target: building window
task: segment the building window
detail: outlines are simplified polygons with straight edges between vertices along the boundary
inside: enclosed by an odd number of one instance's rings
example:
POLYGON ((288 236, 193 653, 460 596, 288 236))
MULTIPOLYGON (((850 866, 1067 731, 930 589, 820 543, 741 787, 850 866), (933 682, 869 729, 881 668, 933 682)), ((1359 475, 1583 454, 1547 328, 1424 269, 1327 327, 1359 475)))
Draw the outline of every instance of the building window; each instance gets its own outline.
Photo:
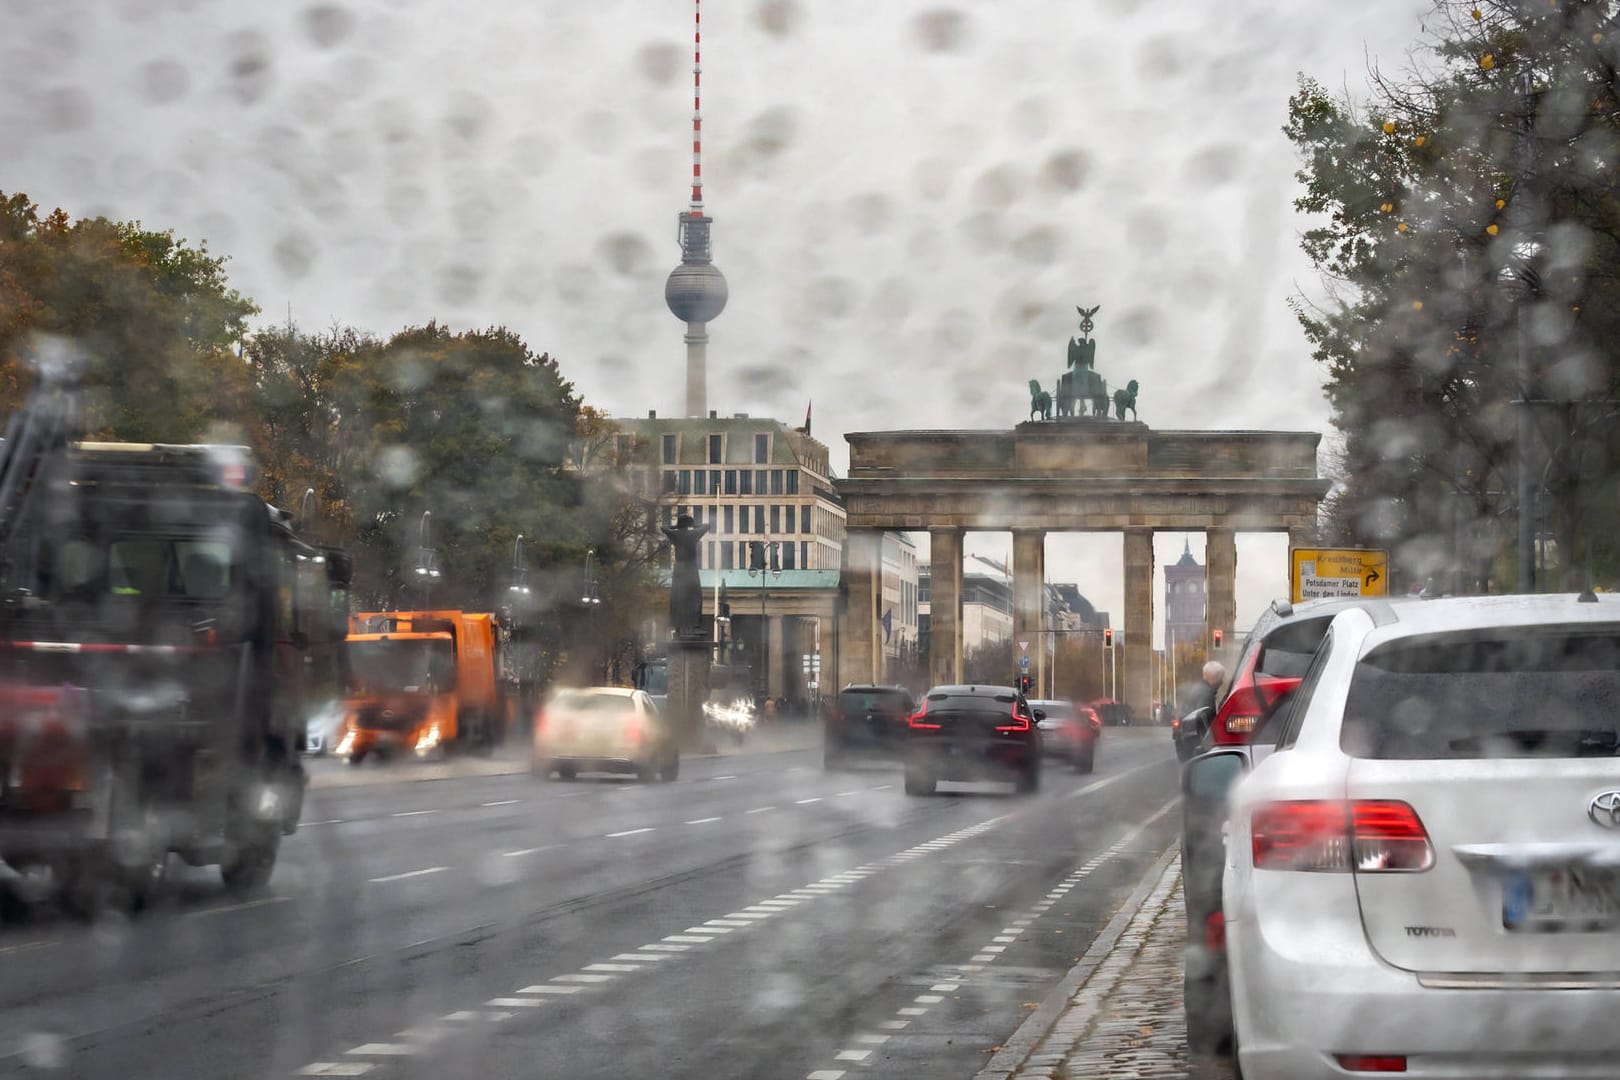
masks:
POLYGON ((756 490, 756 494, 763 495, 767 494, 769 490, 769 481, 768 470, 756 470, 755 486, 756 490))
POLYGON ((771 492, 774 496, 783 494, 784 484, 784 474, 783 470, 777 469, 771 471, 771 492))
POLYGON ((677 492, 679 494, 686 495, 691 493, 691 470, 683 470, 679 470, 677 492))
POLYGON ((770 460, 769 452, 770 444, 769 435, 761 433, 754 436, 754 464, 767 464, 770 460))
POLYGON ((730 542, 720 543, 720 569, 725 570, 730 570, 734 568, 734 547, 730 542))
POLYGON ((670 433, 662 435, 662 463, 666 465, 672 465, 677 463, 677 438, 675 434, 670 433))
POLYGON ((744 495, 753 495, 753 475, 751 470, 740 470, 740 483, 739 494, 744 495))
POLYGON ((630 461, 634 452, 634 436, 627 434, 618 434, 615 439, 616 464, 623 465, 630 461))
POLYGON ((783 545, 782 550, 782 568, 785 570, 791 570, 796 569, 795 549, 795 545, 790 542, 783 545))
POLYGON ((773 504, 770 508, 770 534, 776 535, 782 532, 781 527, 782 523, 781 519, 780 506, 773 504))
POLYGON ((755 515, 755 532, 759 534, 765 534, 766 511, 764 505, 758 505, 754 507, 755 515))
POLYGON ((708 439, 708 454, 707 463, 712 464, 723 464, 723 436, 719 434, 709 434, 708 439))
POLYGON ((734 533, 734 512, 732 506, 726 505, 723 509, 723 521, 724 527, 722 532, 726 534, 734 533))
POLYGON ((799 494, 799 475, 798 470, 788 470, 786 476, 786 494, 793 495, 799 494))
POLYGON ((671 494, 676 491, 677 483, 677 476, 675 470, 664 470, 661 475, 662 479, 661 486, 662 493, 671 494))
POLYGON ((707 475, 706 470, 694 470, 693 479, 693 493, 699 495, 703 495, 707 494, 707 475))
POLYGON ((796 507, 792 504, 787 504, 784 508, 784 532, 791 534, 797 533, 799 531, 796 527, 796 507))
POLYGON ((737 494, 737 470, 726 470, 725 475, 725 494, 729 495, 733 495, 737 494))
POLYGON ((722 490, 722 474, 721 470, 710 470, 709 475, 710 493, 717 496, 721 494, 722 490))
POLYGON ((802 567, 806 569, 811 569, 810 562, 809 546, 808 542, 800 542, 800 562, 802 567))

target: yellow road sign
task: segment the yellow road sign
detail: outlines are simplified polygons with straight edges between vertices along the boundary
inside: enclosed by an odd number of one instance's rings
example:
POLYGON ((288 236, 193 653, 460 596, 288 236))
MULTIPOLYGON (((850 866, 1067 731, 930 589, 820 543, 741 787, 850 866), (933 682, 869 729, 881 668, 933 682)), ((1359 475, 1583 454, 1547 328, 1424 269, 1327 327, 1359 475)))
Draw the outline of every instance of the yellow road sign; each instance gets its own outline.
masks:
POLYGON ((1313 549, 1297 548, 1290 551, 1290 577, 1292 602, 1324 598, 1386 595, 1388 582, 1388 551, 1369 549, 1313 549))

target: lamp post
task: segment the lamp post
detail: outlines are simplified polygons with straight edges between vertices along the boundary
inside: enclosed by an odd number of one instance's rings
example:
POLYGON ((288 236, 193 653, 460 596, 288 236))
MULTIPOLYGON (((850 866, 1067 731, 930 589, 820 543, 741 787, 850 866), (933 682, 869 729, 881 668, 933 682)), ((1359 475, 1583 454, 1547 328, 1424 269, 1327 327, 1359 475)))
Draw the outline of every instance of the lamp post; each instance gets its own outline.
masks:
POLYGON ((422 588, 422 610, 429 609, 430 592, 433 581, 442 575, 437 563, 437 552, 429 546, 429 525, 432 511, 424 511, 420 522, 419 535, 419 560, 415 571, 422 588))
POLYGON ((759 685, 761 698, 768 696, 768 622, 766 608, 767 572, 779 579, 782 573, 777 556, 777 544, 773 541, 753 541, 750 547, 750 564, 748 572, 751 577, 757 574, 760 580, 761 617, 758 654, 760 661, 759 685))
POLYGON ((599 594, 598 569, 598 561, 595 549, 591 548, 586 553, 584 584, 580 602, 587 607, 599 606, 601 602, 599 594))

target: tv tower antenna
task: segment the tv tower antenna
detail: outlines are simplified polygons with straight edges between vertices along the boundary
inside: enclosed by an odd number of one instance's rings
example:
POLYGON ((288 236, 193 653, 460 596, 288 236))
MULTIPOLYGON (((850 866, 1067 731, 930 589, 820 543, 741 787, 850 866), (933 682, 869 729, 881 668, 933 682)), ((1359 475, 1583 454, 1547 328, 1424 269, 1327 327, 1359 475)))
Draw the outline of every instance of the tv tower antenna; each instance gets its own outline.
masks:
POLYGON ((712 219, 703 213, 702 168, 701 56, 702 52, 701 0, 694 0, 692 148, 693 158, 690 207, 678 218, 678 238, 682 251, 682 261, 666 281, 666 303, 673 314, 687 324, 686 415, 700 417, 706 415, 706 365, 707 323, 723 311, 729 293, 723 274, 712 264, 711 235, 712 219))

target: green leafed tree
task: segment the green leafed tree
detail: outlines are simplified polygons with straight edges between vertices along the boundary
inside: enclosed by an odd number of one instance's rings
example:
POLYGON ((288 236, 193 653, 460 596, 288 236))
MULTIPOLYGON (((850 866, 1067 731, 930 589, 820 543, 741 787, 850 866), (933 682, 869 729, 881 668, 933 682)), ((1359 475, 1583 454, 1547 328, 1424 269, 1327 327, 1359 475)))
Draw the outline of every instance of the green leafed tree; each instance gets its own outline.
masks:
POLYGON ((1613 483, 1620 460, 1616 415, 1620 298, 1620 108, 1615 79, 1620 37, 1613 0, 1438 0, 1411 68, 1396 78, 1375 71, 1371 95, 1357 100, 1305 78, 1291 100, 1286 132, 1301 157, 1299 210, 1309 218, 1302 245, 1320 273, 1320 287, 1295 307, 1326 376, 1325 388, 1343 439, 1343 488, 1331 502, 1330 540, 1391 548, 1403 576, 1461 588, 1514 587, 1512 548, 1520 512, 1529 514, 1563 554, 1548 583, 1567 586, 1574 554, 1593 538, 1601 566, 1620 565, 1613 483), (1536 495, 1524 508, 1515 496, 1520 456, 1515 409, 1533 409, 1535 433, 1526 450, 1536 495), (1531 405, 1520 407, 1522 359, 1531 405))
POLYGON ((25 195, 0 193, 0 408, 9 411, 23 398, 34 365, 50 352, 82 364, 90 393, 88 421, 94 435, 111 438, 178 442, 200 439, 222 419, 240 425, 246 418, 248 383, 246 369, 232 350, 257 308, 228 285, 223 259, 172 235, 102 218, 70 219, 61 209, 45 215, 25 195))

